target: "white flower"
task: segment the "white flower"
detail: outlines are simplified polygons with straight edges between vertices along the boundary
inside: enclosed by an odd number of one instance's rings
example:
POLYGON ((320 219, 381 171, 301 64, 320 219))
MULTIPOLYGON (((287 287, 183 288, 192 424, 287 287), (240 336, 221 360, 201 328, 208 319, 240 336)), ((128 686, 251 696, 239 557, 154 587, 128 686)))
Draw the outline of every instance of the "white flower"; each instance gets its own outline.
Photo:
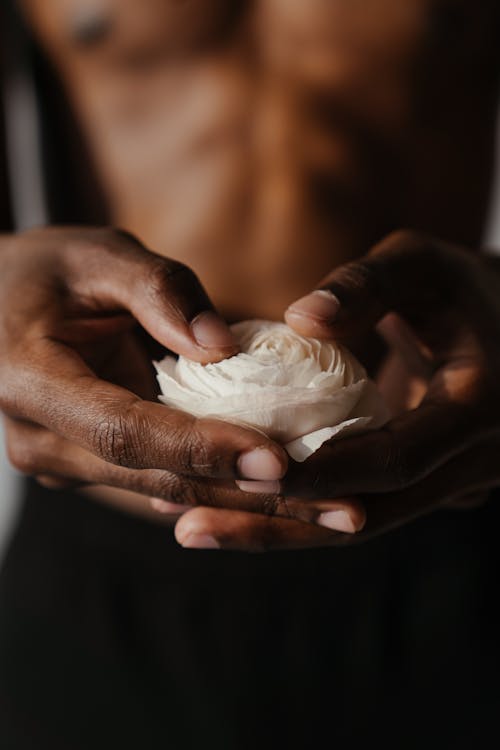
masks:
POLYGON ((325 441, 337 436, 381 426, 388 418, 388 412, 377 389, 355 357, 343 347, 332 342, 303 337, 284 324, 252 319, 233 325, 232 330, 240 341, 241 353, 216 363, 204 365, 185 359, 168 356, 155 365, 162 394, 159 398, 163 403, 183 410, 198 417, 214 417, 259 428, 273 439, 283 444, 293 459, 303 461, 320 447, 325 441))

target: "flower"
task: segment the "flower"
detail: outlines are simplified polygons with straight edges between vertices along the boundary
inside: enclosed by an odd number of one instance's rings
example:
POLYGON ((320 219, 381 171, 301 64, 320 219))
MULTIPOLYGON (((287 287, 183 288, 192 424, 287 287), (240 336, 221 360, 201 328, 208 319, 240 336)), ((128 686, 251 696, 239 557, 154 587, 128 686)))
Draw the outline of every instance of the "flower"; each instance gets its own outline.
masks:
POLYGON ((319 448, 325 441, 338 436, 381 426, 389 417, 388 411, 379 393, 363 367, 347 349, 333 342, 303 337, 284 324, 260 320, 250 320, 233 325, 232 329, 240 343, 241 353, 224 360, 205 365, 180 357, 168 356, 156 364, 158 381, 163 395, 159 397, 164 404, 184 410, 197 417, 215 417, 260 429, 273 439, 283 444, 293 460, 303 461, 319 448))

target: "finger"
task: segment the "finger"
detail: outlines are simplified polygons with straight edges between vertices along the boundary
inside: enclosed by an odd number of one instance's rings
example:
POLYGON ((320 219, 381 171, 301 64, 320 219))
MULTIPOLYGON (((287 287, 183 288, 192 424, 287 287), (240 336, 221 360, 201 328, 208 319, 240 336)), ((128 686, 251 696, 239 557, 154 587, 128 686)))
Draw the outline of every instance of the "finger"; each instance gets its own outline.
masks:
POLYGON ((268 515, 275 515, 315 524, 327 528, 348 533, 354 533, 360 531, 365 524, 366 516, 364 506, 355 498, 343 498, 339 500, 326 499, 305 500, 297 497, 285 496, 276 489, 272 490, 270 485, 280 486, 280 482, 259 482, 237 481, 236 485, 243 490, 243 498, 247 498, 247 492, 256 499, 256 504, 251 504, 240 502, 236 505, 221 504, 220 507, 228 508, 232 507, 268 515))
MULTIPOLYGON (((268 498, 261 506, 257 498, 249 499, 241 499, 235 492, 232 498, 224 493, 217 494, 214 507, 238 512, 242 510, 254 514, 261 514, 270 517, 285 518, 324 527, 324 528, 351 534, 361 530, 366 520, 366 514, 364 508, 358 500, 349 498, 338 502, 325 501, 321 503, 310 504, 282 498, 272 504, 268 498)), ((167 501, 161 498, 154 497, 149 498, 151 507, 160 514, 180 516, 196 507, 204 506, 203 501, 200 497, 200 504, 195 506, 167 501)), ((46 486, 59 489, 57 481, 50 483, 51 478, 47 478, 49 482, 46 486)), ((63 482, 61 488, 65 488, 63 482)), ((199 495, 203 496, 203 490, 199 495)))
POLYGON ((224 321, 216 312, 206 292, 193 271, 183 264, 163 257, 148 250, 133 236, 123 231, 107 229, 97 230, 86 229, 80 240, 74 240, 65 255, 60 272, 62 282, 67 285, 84 307, 99 310, 127 309, 155 339, 169 349, 197 361, 204 362, 217 361, 238 351, 237 341, 224 321))
POLYGON ((490 441, 478 445, 454 458, 422 482, 404 491, 377 495, 366 495, 361 497, 367 509, 367 522, 363 530, 356 534, 332 532, 290 519, 270 518, 253 514, 203 508, 194 509, 183 515, 176 524, 175 533, 178 542, 184 547, 196 549, 222 549, 248 551, 265 551, 333 546, 343 546, 360 543, 416 519, 471 493, 480 493, 499 484, 500 480, 500 467, 496 458, 500 447, 500 438, 494 444, 490 441))
MULTIPOLYGON (((359 532, 364 526, 366 519, 365 508, 358 498, 343 498, 337 501, 325 500, 311 503, 281 496, 246 496, 239 493, 229 486, 187 481, 176 476, 172 481, 178 484, 179 489, 173 495, 184 500, 191 499, 190 503, 180 504, 155 497, 150 499, 151 507, 160 513, 171 513, 175 507, 179 514, 196 507, 224 509, 233 512, 244 511, 253 514, 299 521, 332 530, 352 534, 359 532)), ((168 492, 172 492, 171 484, 168 492)))
POLYGON ((397 417, 380 429, 357 436, 348 437, 325 444, 305 462, 299 464, 291 462, 286 476, 282 482, 282 492, 287 496, 318 498, 330 498, 367 492, 385 492, 398 490, 419 482, 438 467, 473 443, 476 435, 471 414, 459 405, 427 401, 418 408, 397 417))
POLYGON ((149 497, 151 504, 156 511, 162 513, 181 512, 189 507, 201 505, 297 519, 352 533, 362 528, 365 520, 364 509, 358 500, 334 501, 324 501, 313 504, 293 499, 286 499, 277 494, 251 494, 238 489, 234 483, 193 478, 158 470, 132 470, 109 464, 77 446, 42 428, 20 421, 6 420, 6 432, 9 457, 14 466, 23 473, 36 476, 43 485, 53 489, 59 489, 86 484, 103 485, 134 491, 149 497))
POLYGON ((199 507, 182 515, 175 527, 175 535, 179 544, 188 549, 219 549, 252 552, 263 552, 275 550, 287 550, 329 546, 343 543, 348 534, 333 531, 296 520, 262 516, 256 514, 199 507))
POLYGON ((431 309, 442 309, 443 296, 450 305, 457 295, 453 271, 467 256, 459 251, 452 251, 443 244, 412 232, 395 232, 384 240, 363 258, 339 267, 323 280, 317 290, 293 303, 285 313, 287 323, 303 335, 324 338, 348 339, 368 331, 388 312, 398 312, 411 319, 419 319, 431 309), (432 279, 429 278, 429 268, 432 268, 432 279))
POLYGON ((137 469, 156 468, 187 474, 225 478, 237 477, 267 480, 277 480, 286 472, 287 456, 283 448, 255 430, 212 419, 198 419, 178 410, 144 400, 123 388, 96 378, 75 352, 60 343, 47 341, 24 354, 31 359, 7 370, 1 384, 3 391, 1 401, 4 412, 43 426, 111 463, 137 469))

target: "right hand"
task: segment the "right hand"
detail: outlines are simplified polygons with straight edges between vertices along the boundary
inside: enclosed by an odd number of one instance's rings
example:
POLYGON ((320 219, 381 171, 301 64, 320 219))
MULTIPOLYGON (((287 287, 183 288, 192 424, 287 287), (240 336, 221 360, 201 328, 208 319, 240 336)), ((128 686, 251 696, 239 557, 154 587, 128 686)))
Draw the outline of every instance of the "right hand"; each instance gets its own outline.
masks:
POLYGON ((284 475, 288 463, 285 451, 260 432, 210 419, 198 419, 155 402, 157 390, 150 358, 137 334, 140 325, 161 346, 206 364, 236 353, 238 348, 227 325, 217 314, 194 273, 185 266, 152 253, 127 233, 108 229, 70 228, 46 228, 0 237, 0 407, 5 416, 8 456, 18 471, 35 476, 47 486, 62 487, 74 484, 105 484, 181 503, 244 507, 261 512, 256 499, 234 491, 234 478, 277 480, 284 475))

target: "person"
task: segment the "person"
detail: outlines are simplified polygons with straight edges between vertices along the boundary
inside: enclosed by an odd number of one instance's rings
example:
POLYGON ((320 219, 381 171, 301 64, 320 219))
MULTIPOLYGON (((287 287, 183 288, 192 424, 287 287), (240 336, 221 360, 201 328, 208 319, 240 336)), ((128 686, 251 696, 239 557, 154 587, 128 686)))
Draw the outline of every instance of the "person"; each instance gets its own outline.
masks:
POLYGON ((467 747, 496 729, 498 642, 494 611, 498 510, 483 494, 498 486, 500 271, 496 258, 472 251, 480 246, 491 180, 499 72, 499 10, 494 0, 337 2, 126 0, 22 0, 24 31, 32 39, 50 213, 48 225, 16 233, 9 218, 9 185, 3 185, 4 233, 0 240, 0 398, 10 459, 30 479, 0 580, 0 741, 7 748, 196 747, 316 746, 328 739, 355 747, 374 739, 396 747, 467 747), (227 322, 255 317, 282 320, 303 335, 338 339, 358 352, 389 401, 394 418, 382 429, 328 443, 302 465, 289 460, 281 446, 256 431, 214 420, 197 420, 159 404, 150 360, 165 348, 207 364, 238 352, 227 322), (92 226, 98 213, 106 226, 92 226))

